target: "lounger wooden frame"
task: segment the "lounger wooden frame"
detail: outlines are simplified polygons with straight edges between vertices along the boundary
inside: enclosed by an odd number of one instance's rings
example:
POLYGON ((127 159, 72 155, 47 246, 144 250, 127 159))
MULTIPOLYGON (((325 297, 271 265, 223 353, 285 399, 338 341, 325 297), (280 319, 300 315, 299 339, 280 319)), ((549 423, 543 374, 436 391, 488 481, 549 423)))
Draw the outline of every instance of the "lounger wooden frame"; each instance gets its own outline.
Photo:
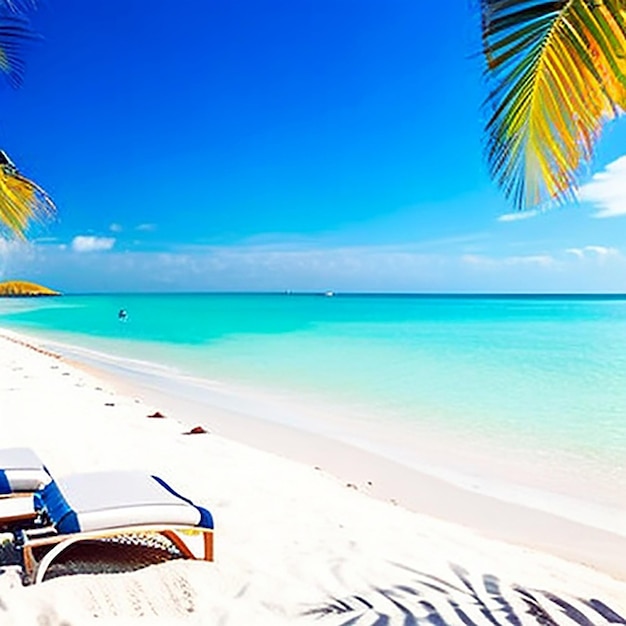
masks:
POLYGON ((21 550, 23 567, 26 584, 36 584, 43 581, 48 569, 59 555, 72 546, 84 541, 126 536, 148 533, 162 535, 171 541, 184 557, 197 560, 213 561, 213 529, 195 526, 179 525, 148 525, 132 526, 74 533, 70 534, 57 534, 53 527, 25 530, 20 533, 18 539, 18 544, 21 550), (201 550, 194 550, 190 544, 189 538, 202 539, 201 550), (50 548, 39 561, 35 558, 34 551, 45 547, 50 548))

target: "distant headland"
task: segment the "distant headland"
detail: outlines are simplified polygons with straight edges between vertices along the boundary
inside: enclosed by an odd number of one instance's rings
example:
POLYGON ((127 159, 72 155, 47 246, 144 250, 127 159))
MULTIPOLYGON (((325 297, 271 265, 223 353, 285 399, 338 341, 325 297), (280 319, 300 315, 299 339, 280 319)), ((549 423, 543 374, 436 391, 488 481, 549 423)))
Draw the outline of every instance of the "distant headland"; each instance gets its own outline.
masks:
POLYGON ((0 282, 0 297, 28 297, 51 296, 60 296, 61 293, 35 283, 24 281, 6 281, 4 282, 0 282))

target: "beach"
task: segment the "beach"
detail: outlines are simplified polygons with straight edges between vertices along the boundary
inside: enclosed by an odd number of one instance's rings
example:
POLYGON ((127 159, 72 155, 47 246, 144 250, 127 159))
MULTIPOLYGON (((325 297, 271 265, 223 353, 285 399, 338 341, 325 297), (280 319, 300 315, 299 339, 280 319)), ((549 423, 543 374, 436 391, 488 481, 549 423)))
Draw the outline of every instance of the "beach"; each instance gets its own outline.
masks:
POLYGON ((203 434, 188 434, 200 417, 191 405, 164 390, 156 391, 91 364, 73 362, 34 338, 3 329, 0 334, 0 411, 4 447, 25 446, 35 449, 54 475, 105 469, 139 469, 161 476, 187 497, 211 510, 215 519, 215 561, 211 563, 174 560, 129 573, 64 576, 23 588, 12 565, 4 568, 0 581, 0 624, 137 624, 425 623, 448 624, 624 623, 626 616, 626 536, 468 490, 394 464, 361 450, 244 415, 227 416, 223 408, 202 409, 203 434), (147 418, 157 410, 166 418, 147 418))

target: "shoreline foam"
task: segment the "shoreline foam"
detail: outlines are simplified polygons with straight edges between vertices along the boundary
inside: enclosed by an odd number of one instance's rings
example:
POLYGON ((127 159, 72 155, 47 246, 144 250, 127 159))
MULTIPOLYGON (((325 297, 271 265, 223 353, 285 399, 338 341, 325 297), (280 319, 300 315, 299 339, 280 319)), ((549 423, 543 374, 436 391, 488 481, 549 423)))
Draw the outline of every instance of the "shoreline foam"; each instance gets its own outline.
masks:
MULTIPOLYGON (((53 357, 35 340, 2 331, 0 355, 0 398, 3 445, 28 445, 37 449, 54 473, 138 467, 166 476, 189 497, 210 507, 216 516, 216 564, 169 563, 130 575, 66 577, 33 588, 0 590, 0 599, 8 608, 9 624, 35 624, 37 615, 53 615, 69 623, 84 623, 87 616, 139 617, 136 607, 125 605, 123 590, 142 588, 136 601, 145 614, 155 597, 184 580, 193 599, 196 624, 226 619, 233 623, 320 623, 320 616, 305 613, 331 599, 362 597, 384 615, 397 611, 380 594, 407 585, 419 593, 402 599, 417 612, 425 610, 415 597, 432 604, 442 616, 460 604, 479 624, 486 623, 479 599, 494 612, 502 611, 504 598, 523 624, 530 609, 519 589, 533 596, 559 623, 565 613, 553 597, 572 604, 594 619, 593 599, 626 616, 625 540, 618 536, 466 491, 428 477, 411 476, 403 468, 337 442, 319 441, 320 435, 298 433, 282 426, 205 408, 212 425, 209 435, 187 436, 183 434, 198 415, 182 399, 147 394, 132 381, 53 357), (373 495, 386 500, 406 487, 416 498, 417 513, 368 496, 373 495), (290 461, 279 449, 263 453, 260 439, 281 449, 292 450, 301 463, 290 461), (160 420, 145 419, 156 407, 168 417, 160 420), (22 344, 6 341, 6 334, 22 340, 22 344), (350 486, 336 477, 352 476, 350 486), (320 463, 319 450, 325 450, 324 465, 320 463), (228 423, 237 437, 225 432, 228 423), (434 590, 433 582, 448 592, 434 590)), ((176 607, 154 609, 157 616, 187 623, 176 607)))
MULTIPOLYGON (((220 383, 184 375, 165 365, 109 355, 97 351, 45 340, 44 345, 83 366, 87 365, 119 382, 129 381, 144 392, 155 396, 155 402, 170 403, 176 398, 185 402, 189 422, 202 420, 203 410, 230 416, 230 421, 239 420, 234 428, 225 417, 220 422, 220 432, 235 439, 247 430, 245 420, 250 420, 250 424, 275 424, 278 432, 282 427, 292 434, 290 445, 275 444, 283 438, 276 432, 246 442, 302 461, 307 437, 317 435, 321 449, 331 443, 345 447, 344 455, 356 448, 369 463, 383 460, 398 466, 398 473, 405 467, 407 480, 422 475, 447 483, 456 488, 504 502, 564 518, 572 522, 626 537, 626 487, 604 484, 601 490, 596 483, 603 477, 595 476, 583 484, 587 468, 573 476, 563 472, 558 477, 559 461, 552 461, 550 466, 525 458, 514 459, 515 451, 507 449, 507 459, 503 462, 488 440, 479 447, 473 442, 474 454, 466 452, 467 440, 454 440, 447 434, 420 433, 420 442, 412 432, 400 431, 392 434, 386 444, 380 440, 388 434, 379 428, 355 433, 356 428, 362 429, 364 425, 341 419, 336 407, 318 406, 314 410, 292 400, 285 402, 280 398, 246 389, 237 389, 220 383), (401 449, 396 444, 403 438, 411 442, 401 449), (323 411, 333 414, 330 418, 322 416, 323 411), (301 437, 303 442, 295 444, 293 440, 301 437)), ((415 509, 415 499, 404 491, 401 501, 415 509)), ((341 471, 342 478, 352 480, 341 471)), ((396 499, 399 494, 388 494, 396 499)), ((208 421, 204 426, 213 427, 208 421)))
MULTIPOLYGON (((626 507, 606 506, 584 500, 578 484, 569 484, 570 494, 551 491, 540 482, 532 485, 517 483, 511 475, 495 476, 488 471, 500 460, 494 450, 477 465, 474 457, 456 467, 441 458, 445 455, 460 456, 459 442, 450 450, 450 441, 438 442, 433 440, 408 452, 424 454, 428 446, 437 446, 437 451, 421 462, 406 463, 380 453, 380 449, 357 444, 344 432, 351 424, 340 424, 336 433, 314 430, 312 418, 302 417, 303 406, 283 405, 274 398, 260 395, 243 395, 243 391, 225 387, 219 383, 181 375, 167 366, 110 355, 55 341, 43 340, 40 350, 69 359, 80 368, 86 367, 96 375, 104 376, 122 392, 136 395, 181 417, 190 428, 197 424, 220 435, 323 470, 374 497, 399 504, 411 510, 470 527, 497 539, 533 547, 538 546, 560 556, 605 569, 615 576, 626 579, 626 507)), ((23 335, 25 344, 36 345, 37 338, 23 335)), ((506 464, 499 463, 499 470, 507 469, 506 464)), ((626 502, 625 494, 620 503, 626 502)))

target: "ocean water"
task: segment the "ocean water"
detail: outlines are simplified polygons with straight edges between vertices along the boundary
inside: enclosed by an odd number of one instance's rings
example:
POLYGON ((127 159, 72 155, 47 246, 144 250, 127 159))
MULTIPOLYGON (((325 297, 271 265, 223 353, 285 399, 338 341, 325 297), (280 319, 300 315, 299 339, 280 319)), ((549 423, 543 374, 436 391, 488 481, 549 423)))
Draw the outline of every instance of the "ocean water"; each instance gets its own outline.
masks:
POLYGON ((279 397, 298 398, 303 405, 319 401, 349 416, 354 430, 366 425, 410 427, 416 433, 451 433, 459 439, 541 452, 544 458, 567 459, 579 467, 597 470, 604 481, 626 481, 626 300, 618 297, 534 297, 440 296, 249 294, 195 294, 66 296, 50 299, 8 299, 0 301, 0 326, 122 357, 166 365, 176 372, 237 387, 262 389, 279 397), (121 307, 129 313, 125 322, 117 319, 121 307))

